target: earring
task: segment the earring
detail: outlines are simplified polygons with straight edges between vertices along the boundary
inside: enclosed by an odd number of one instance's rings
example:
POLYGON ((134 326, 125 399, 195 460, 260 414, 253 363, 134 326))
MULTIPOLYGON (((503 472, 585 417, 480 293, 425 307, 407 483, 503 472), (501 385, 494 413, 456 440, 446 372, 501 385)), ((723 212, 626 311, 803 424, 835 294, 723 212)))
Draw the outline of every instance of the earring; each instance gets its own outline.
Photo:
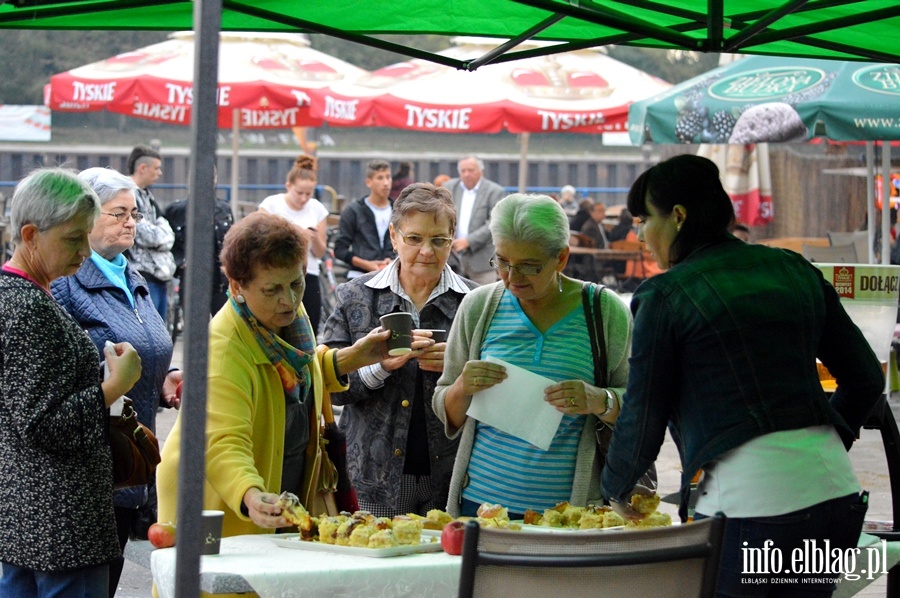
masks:
POLYGON ((243 295, 242 294, 238 294, 235 298, 236 300, 239 304, 243 304, 245 303, 245 299, 243 295))
POLYGON ((562 278, 560 274, 557 275, 558 287, 559 293, 563 293, 563 289, 562 278))

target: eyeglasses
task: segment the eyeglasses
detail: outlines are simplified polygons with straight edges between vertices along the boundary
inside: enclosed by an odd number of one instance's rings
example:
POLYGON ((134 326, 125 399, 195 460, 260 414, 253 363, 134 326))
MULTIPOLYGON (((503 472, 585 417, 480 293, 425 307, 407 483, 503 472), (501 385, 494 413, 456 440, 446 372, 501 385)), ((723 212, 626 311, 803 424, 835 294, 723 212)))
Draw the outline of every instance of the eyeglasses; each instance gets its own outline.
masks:
POLYGON ((144 215, 142 212, 134 211, 132 212, 126 212, 106 213, 100 212, 102 214, 115 217, 118 223, 122 223, 123 224, 127 222, 129 218, 133 218, 137 224, 144 219, 144 215))
POLYGON ((410 246, 417 247, 422 246, 427 241, 433 249, 447 249, 452 243, 454 239, 447 237, 432 237, 428 238, 415 234, 406 234, 397 227, 397 231, 401 236, 406 244, 410 246))
POLYGON ((543 265, 523 264, 514 265, 494 255, 490 260, 490 265, 496 270, 500 272, 509 272, 513 270, 523 276, 530 277, 540 274, 553 258, 548 259, 543 265))

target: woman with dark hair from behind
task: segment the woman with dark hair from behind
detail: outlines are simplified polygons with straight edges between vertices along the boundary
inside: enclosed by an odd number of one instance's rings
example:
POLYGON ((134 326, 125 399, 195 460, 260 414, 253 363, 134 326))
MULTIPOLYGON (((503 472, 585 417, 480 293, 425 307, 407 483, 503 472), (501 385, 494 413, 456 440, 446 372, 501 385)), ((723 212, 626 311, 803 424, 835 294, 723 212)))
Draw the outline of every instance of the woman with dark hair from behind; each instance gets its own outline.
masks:
MULTIPOLYGON (((705 158, 683 154, 655 166, 638 177, 628 196, 628 210, 640 218, 640 236, 665 272, 643 282, 633 295, 634 335, 628 383, 601 480, 603 495, 622 516, 638 517, 628 504, 637 480, 657 455, 668 425, 681 455, 683 468, 681 516, 685 520, 691 480, 702 469, 695 508, 697 520, 721 512, 727 519, 717 590, 723 596, 796 596, 796 585, 780 595, 770 575, 754 576, 754 585, 743 584, 743 549, 760 549, 770 540, 783 555, 812 542, 844 551, 856 547, 867 506, 847 453, 885 385, 883 371, 865 338, 841 306, 838 295, 816 267, 796 253, 741 242, 727 231, 734 219, 732 203, 722 187, 716 165, 705 158), (837 379, 837 391, 828 399, 818 379, 817 357, 837 379)), ((819 571, 801 577, 806 596, 830 596, 835 586, 819 571)))
POLYGON ((392 175, 392 187, 388 197, 392 200, 396 200, 404 189, 415 182, 413 163, 404 161, 399 164, 397 172, 392 175))

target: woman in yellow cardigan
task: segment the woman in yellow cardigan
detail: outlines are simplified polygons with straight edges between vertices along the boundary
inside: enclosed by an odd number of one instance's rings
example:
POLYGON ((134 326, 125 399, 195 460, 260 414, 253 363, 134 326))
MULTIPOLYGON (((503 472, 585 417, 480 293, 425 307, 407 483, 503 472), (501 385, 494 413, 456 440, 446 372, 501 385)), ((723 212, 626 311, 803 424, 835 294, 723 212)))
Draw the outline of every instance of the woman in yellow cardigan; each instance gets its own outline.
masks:
MULTIPOLYGON (((318 452, 323 393, 347 390, 347 373, 387 358, 386 340, 390 333, 377 329, 350 347, 334 350, 317 346, 302 306, 308 240, 296 226, 280 216, 258 212, 241 219, 225 236, 221 259, 229 283, 230 299, 210 323, 206 451, 206 476, 204 508, 224 510, 223 536, 266 533, 289 526, 276 503, 280 492, 293 491, 308 506, 315 493, 312 480, 318 452)), ((166 442, 158 471, 159 521, 175 521, 179 454, 182 421, 180 415, 166 442)))

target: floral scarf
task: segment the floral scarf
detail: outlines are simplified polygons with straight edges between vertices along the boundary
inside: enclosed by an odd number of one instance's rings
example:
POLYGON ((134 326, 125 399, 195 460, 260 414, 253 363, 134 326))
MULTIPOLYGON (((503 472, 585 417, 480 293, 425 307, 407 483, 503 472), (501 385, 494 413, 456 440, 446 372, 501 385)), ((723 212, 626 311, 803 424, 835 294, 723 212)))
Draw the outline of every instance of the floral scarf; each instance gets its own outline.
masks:
POLYGON ((260 346, 280 376, 286 397, 303 404, 305 403, 312 385, 309 364, 315 356, 315 345, 306 315, 299 315, 290 326, 285 328, 283 338, 276 335, 260 324, 244 303, 238 303, 228 292, 230 304, 251 330, 260 346))

